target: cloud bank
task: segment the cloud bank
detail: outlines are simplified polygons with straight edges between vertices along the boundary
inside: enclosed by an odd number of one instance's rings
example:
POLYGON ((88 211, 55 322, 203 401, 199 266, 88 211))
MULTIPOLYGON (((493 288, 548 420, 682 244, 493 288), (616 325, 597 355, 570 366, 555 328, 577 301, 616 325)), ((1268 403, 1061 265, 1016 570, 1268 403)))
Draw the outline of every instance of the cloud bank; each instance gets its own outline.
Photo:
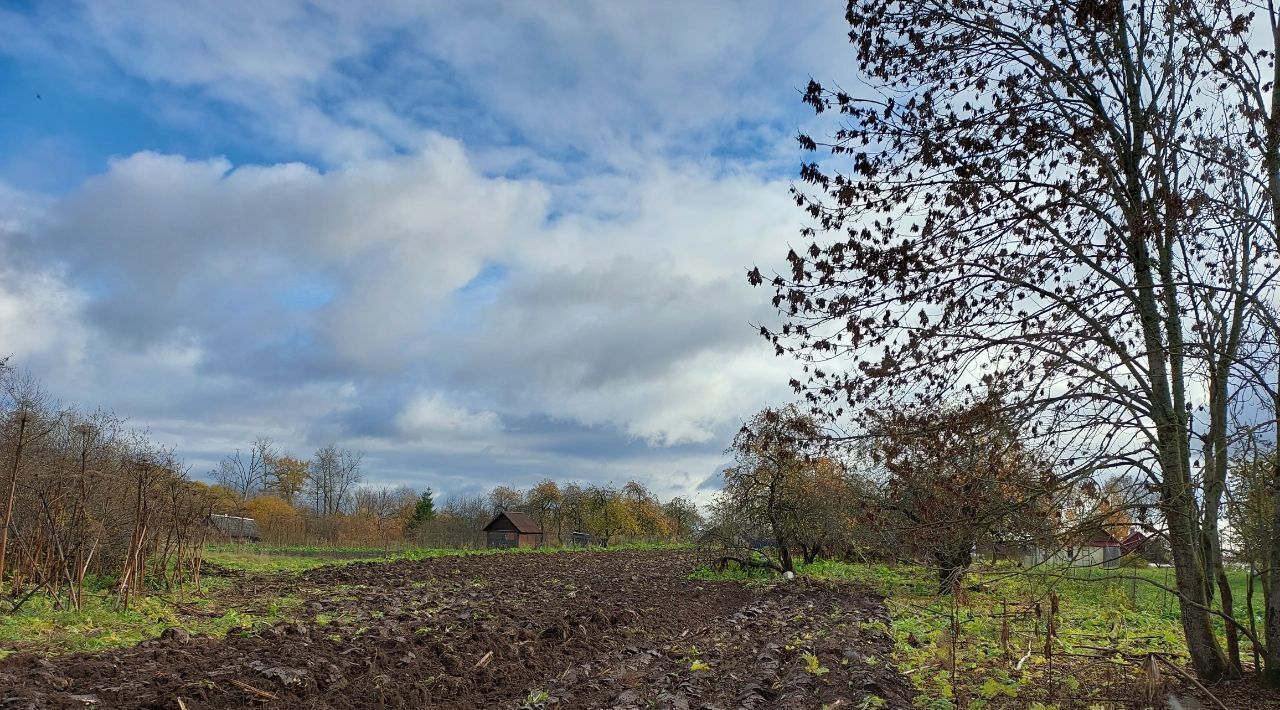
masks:
POLYGON ((115 128, 62 118, 42 120, 44 96, 14 126, 0 127, 0 146, 35 134, 47 138, 49 169, 74 172, 24 181, 32 162, 0 164, 0 347, 70 400, 112 406, 178 447, 198 473, 260 432, 301 453, 333 440, 364 449, 371 479, 458 491, 540 479, 645 480, 664 493, 704 493, 732 433, 757 407, 786 399, 789 363, 775 359, 751 325, 773 317, 765 294, 745 284, 746 267, 777 262, 803 221, 787 196, 794 132, 804 119, 794 93, 811 72, 834 71, 842 54, 838 7, 793 11, 774 4, 581 5, 574 11, 523 3, 419 7, 391 4, 375 15, 349 3, 220 3, 194 10, 163 2, 0 11, 0 34, 16 87, 60 79, 47 100, 56 106, 115 105, 115 128))

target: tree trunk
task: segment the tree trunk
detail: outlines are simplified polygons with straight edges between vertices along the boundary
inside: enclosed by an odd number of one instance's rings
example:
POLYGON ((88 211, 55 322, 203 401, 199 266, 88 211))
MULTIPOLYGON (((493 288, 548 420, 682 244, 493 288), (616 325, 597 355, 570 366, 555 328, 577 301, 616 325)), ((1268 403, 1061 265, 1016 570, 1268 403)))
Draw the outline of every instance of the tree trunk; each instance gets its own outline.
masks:
POLYGON ((778 546, 780 563, 782 572, 794 572, 794 562, 789 548, 790 544, 789 541, 781 537, 776 538, 778 546))
MULTIPOLYGON (((1265 687, 1280 688, 1280 541, 1271 540, 1267 563, 1264 573, 1264 634, 1266 647, 1264 667, 1260 672, 1260 680, 1265 687)), ((1271 205, 1271 233, 1273 239, 1280 240, 1280 91, 1272 90, 1270 94, 1269 112, 1266 121, 1264 166, 1268 183, 1268 194, 1271 205)), ((1277 449, 1273 457, 1272 488, 1274 496, 1280 496, 1280 427, 1275 431, 1277 449)), ((1272 535, 1280 531, 1280 499, 1273 499, 1272 516, 1272 535)), ((1280 381, 1272 392, 1272 412, 1280 416, 1280 381)), ((1280 49, 1280 27, 1273 24, 1272 41, 1272 53, 1280 49)), ((1280 80, 1280 62, 1272 61, 1271 82, 1274 88, 1280 80)), ((1280 334, 1273 326, 1271 332, 1273 344, 1280 334)))
POLYGON ((804 559, 804 564, 808 565, 815 562, 821 551, 821 547, 818 545, 814 545, 810 546, 802 546, 802 551, 804 559))
MULTIPOLYGON (((1239 630, 1234 624, 1227 622, 1224 627, 1227 643, 1227 657, 1230 664, 1232 677, 1238 678, 1243 676, 1243 668, 1241 658, 1239 639, 1239 630)), ((1223 613, 1233 619, 1235 618, 1233 609, 1234 601, 1228 578, 1224 569, 1220 563, 1216 567, 1216 579, 1220 596, 1220 606, 1223 613)))
POLYGON ((1171 555, 1173 559, 1182 625, 1193 668, 1201 679, 1212 682, 1230 677, 1231 669, 1213 630, 1206 595, 1206 577, 1204 563, 1197 544, 1194 523, 1194 503, 1187 486, 1179 486, 1168 472, 1162 494, 1162 508, 1168 524, 1171 555))
MULTIPOLYGON (((1182 624, 1193 667, 1200 678, 1213 683, 1230 676, 1231 670, 1210 623, 1207 574, 1202 552, 1196 502, 1190 475, 1189 421, 1184 379, 1182 330, 1176 284, 1171 272, 1172 253, 1166 244, 1158 244, 1156 255, 1149 249, 1148 238, 1160 240, 1159 229, 1152 229, 1139 209, 1126 217, 1131 230, 1127 246, 1137 288, 1136 304, 1146 351, 1147 365, 1161 481, 1161 508, 1169 530, 1169 542, 1175 570, 1182 624)), ((1126 169, 1132 186, 1131 205, 1145 207, 1138 184, 1140 172, 1136 161, 1126 169)))
POLYGON ((935 553, 935 559, 938 565, 938 594, 943 595, 950 595, 962 576, 972 563, 972 551, 967 549, 959 552, 941 552, 935 553))
MULTIPOLYGON (((1280 541, 1272 540, 1269 551, 1267 582, 1265 598, 1264 633, 1266 639, 1265 666, 1261 674, 1262 683, 1266 686, 1280 689, 1280 541)), ((1272 508, 1272 530, 1280 530, 1280 500, 1272 508)), ((1280 454, 1273 461, 1273 486, 1280 486, 1280 454)))
MULTIPOLYGON (((1208 451, 1204 479, 1204 499, 1201 531, 1203 556, 1205 565, 1206 601, 1213 602, 1215 582, 1219 591, 1221 612, 1233 619, 1233 599, 1226 575, 1219 527, 1221 504, 1225 489, 1229 460, 1228 426, 1227 415, 1228 397, 1227 384, 1229 360, 1223 358, 1222 362, 1213 364, 1215 371, 1210 378, 1209 397, 1210 420, 1207 436, 1208 451)), ((1239 677, 1243 674, 1239 646, 1239 630, 1232 623, 1226 623, 1227 656, 1230 677, 1239 677)), ((1233 325, 1233 340, 1237 334, 1233 325)))

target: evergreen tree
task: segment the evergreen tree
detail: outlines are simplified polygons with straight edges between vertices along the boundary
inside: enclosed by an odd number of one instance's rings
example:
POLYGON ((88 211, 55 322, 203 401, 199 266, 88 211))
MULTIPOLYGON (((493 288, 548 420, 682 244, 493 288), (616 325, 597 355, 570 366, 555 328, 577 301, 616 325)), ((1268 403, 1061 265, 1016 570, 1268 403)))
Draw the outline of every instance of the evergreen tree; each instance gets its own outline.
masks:
POLYGON ((434 507, 433 492, 429 487, 422 494, 414 509, 409 525, 410 528, 415 528, 425 522, 432 520, 436 515, 434 507))

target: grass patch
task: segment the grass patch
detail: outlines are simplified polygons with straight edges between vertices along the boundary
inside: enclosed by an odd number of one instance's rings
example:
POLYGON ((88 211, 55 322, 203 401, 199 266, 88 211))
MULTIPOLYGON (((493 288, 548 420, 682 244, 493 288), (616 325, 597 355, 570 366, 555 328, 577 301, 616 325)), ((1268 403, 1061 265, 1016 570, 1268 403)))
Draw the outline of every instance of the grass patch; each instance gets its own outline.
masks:
MULTIPOLYGON (((1186 660, 1176 595, 1157 586, 1174 587, 1173 570, 1166 568, 1040 568, 1029 570, 1003 565, 977 567, 966 578, 958 597, 937 595, 935 572, 918 566, 821 562, 797 566, 797 574, 814 578, 860 582, 885 595, 892 621, 887 627, 875 621, 867 625, 890 634, 895 641, 894 665, 909 677, 918 691, 917 706, 945 710, 953 708, 1032 707, 1045 698, 1050 672, 1043 646, 1051 609, 1051 594, 1058 597, 1052 674, 1056 696, 1108 695, 1106 684, 1118 679, 1130 684, 1138 671, 1133 658, 1153 651, 1186 660)), ((705 568, 692 575, 699 579, 777 580, 771 572, 763 576, 735 569, 718 575, 705 568)), ((1239 570, 1229 573, 1238 618, 1243 619, 1247 574, 1239 570)), ((1255 601, 1262 598, 1260 589, 1255 589, 1255 601)), ((1261 627, 1261 609, 1255 622, 1261 627)))
POLYGON ((245 549, 243 550, 209 550, 205 552, 204 561, 231 570, 237 570, 252 574, 298 573, 324 566, 347 564, 366 561, 388 560, 395 558, 385 553, 370 553, 366 556, 353 556, 348 553, 338 556, 328 556, 317 554, 299 555, 270 551, 245 549))
POLYGON ((216 602, 217 594, 230 584, 224 580, 210 580, 199 596, 191 589, 185 589, 182 606, 204 613, 192 615, 168 600, 178 598, 169 594, 146 594, 133 597, 127 610, 116 609, 113 594, 106 591, 87 592, 81 610, 57 609, 50 597, 36 595, 16 613, 0 615, 0 658, 19 652, 31 652, 49 656, 130 646, 157 637, 168 628, 180 628, 192 635, 222 636, 235 627, 250 628, 269 625, 291 617, 300 603, 297 598, 285 597, 270 600, 261 611, 250 614, 234 608, 220 609, 216 602))
POLYGON ((564 552, 652 550, 671 550, 692 549, 688 544, 629 543, 606 547, 593 546, 586 548, 557 547, 490 549, 441 548, 414 548, 394 549, 359 547, 279 546, 256 544, 206 544, 204 560, 226 568, 257 574, 280 573, 297 573, 324 566, 376 561, 423 560, 444 557, 501 554, 555 554, 564 552))

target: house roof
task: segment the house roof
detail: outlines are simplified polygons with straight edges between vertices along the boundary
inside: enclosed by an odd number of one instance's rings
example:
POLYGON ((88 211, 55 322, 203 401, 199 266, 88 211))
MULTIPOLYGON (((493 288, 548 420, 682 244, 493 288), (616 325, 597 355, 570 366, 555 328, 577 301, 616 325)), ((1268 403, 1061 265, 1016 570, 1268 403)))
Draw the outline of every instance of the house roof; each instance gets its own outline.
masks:
POLYGON ((1088 535, 1082 542, 1082 546, 1091 547, 1120 547, 1120 542, 1108 532, 1099 527, 1091 530, 1088 535))
POLYGON ((517 511, 502 511, 483 529, 486 531, 493 527, 498 521, 504 518, 511 522, 518 533, 525 534, 539 534, 543 533, 543 529, 537 521, 526 513, 517 511))
POLYGON ((212 514, 207 518, 214 528, 222 534, 231 537, 259 537, 259 532, 254 518, 241 517, 219 514, 212 514))
POLYGON ((1118 543, 1127 552, 1132 552, 1142 547, 1148 539, 1146 535, 1140 531, 1134 531, 1118 543))

